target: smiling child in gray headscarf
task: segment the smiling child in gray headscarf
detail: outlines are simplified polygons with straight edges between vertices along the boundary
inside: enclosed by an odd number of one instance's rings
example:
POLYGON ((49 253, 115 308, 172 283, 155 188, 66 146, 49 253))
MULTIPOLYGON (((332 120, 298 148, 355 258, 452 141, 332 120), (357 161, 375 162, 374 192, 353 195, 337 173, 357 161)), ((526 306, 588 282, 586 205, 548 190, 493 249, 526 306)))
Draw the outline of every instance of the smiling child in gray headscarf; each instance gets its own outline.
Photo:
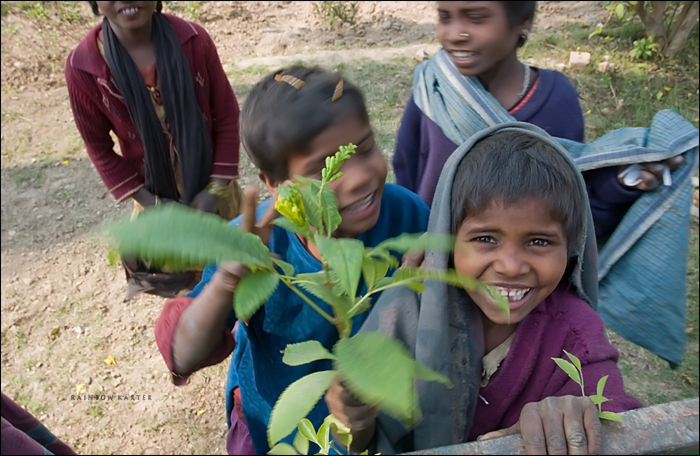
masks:
POLYGON ((599 378, 608 375, 603 395, 612 401, 602 404, 603 411, 622 412, 642 405, 624 391, 622 377, 617 366, 618 352, 606 338, 604 324, 595 310, 597 302, 596 251, 591 216, 583 180, 564 148, 538 127, 516 121, 484 130, 455 151, 443 169, 432 206, 428 232, 456 235, 454 254, 428 250, 422 268, 453 269, 493 286, 509 300, 510 316, 503 315, 492 297, 430 280, 421 296, 408 288, 387 289, 371 312, 361 331, 379 331, 400 339, 419 362, 451 379, 453 389, 436 382, 416 381, 423 418, 411 429, 359 403, 344 390, 337 378, 325 396, 331 412, 349 425, 355 438, 352 450, 364 449, 397 454, 521 432, 527 453, 595 453, 601 449, 601 428, 596 405, 586 397, 581 397, 581 387, 553 362, 552 358, 566 358, 564 350, 580 358, 586 395, 594 395, 599 378))

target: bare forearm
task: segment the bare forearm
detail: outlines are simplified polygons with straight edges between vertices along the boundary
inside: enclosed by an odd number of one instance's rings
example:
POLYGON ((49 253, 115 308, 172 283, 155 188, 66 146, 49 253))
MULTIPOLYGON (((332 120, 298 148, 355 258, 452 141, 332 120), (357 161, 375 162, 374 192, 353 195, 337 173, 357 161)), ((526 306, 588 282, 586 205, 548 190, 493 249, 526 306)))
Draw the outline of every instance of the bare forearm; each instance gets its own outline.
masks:
POLYGON ((173 366, 176 373, 182 375, 190 373, 198 365, 209 356, 221 337, 221 331, 232 308, 233 293, 227 290, 222 284, 221 276, 217 272, 202 292, 183 313, 179 320, 173 340, 173 366))
POLYGON ((143 208, 155 205, 155 196, 144 187, 141 187, 140 189, 131 195, 133 199, 137 201, 143 208))

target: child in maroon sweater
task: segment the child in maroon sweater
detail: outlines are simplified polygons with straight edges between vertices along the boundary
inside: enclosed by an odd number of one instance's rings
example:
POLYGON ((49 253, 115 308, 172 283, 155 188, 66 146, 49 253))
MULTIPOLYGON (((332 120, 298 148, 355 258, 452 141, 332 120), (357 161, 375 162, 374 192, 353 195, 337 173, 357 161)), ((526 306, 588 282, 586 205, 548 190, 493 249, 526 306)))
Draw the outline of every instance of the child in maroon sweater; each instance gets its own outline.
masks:
POLYGON ((337 378, 325 396, 330 411, 352 429, 357 451, 374 442, 374 450, 388 454, 427 449, 474 440, 521 433, 526 451, 533 454, 596 454, 601 449, 601 427, 596 406, 588 397, 581 397, 581 387, 556 365, 552 358, 566 358, 564 350, 580 358, 586 395, 595 395, 597 382, 606 375, 604 411, 619 412, 641 407, 640 402, 626 393, 617 363, 619 354, 606 338, 603 322, 594 309, 597 303, 596 250, 584 181, 565 149, 540 129, 520 122, 492 127, 476 135, 453 153, 442 172, 435 195, 428 232, 456 235, 454 255, 428 251, 422 267, 453 268, 496 288, 509 302, 510 315, 504 314, 490 295, 428 281, 420 297, 408 288, 387 289, 370 313, 361 331, 380 331, 401 339, 419 362, 452 379, 452 390, 437 382, 418 381, 417 385, 423 420, 409 431, 388 416, 380 415, 348 395, 337 378))
MULTIPOLYGON (((170 201, 177 201, 199 210, 218 214, 228 221, 238 215, 241 192, 236 180, 238 176, 239 142, 238 126, 239 110, 235 96, 222 67, 213 41, 201 26, 161 13, 162 1, 91 2, 95 14, 103 13, 106 17, 101 24, 93 28, 68 57, 65 73, 71 106, 77 127, 84 141, 88 154, 104 183, 117 201, 134 200, 134 217, 143 209, 170 201), (120 155, 115 151, 111 131, 119 139, 120 155)), ((187 285, 187 275, 150 275, 156 271, 135 260, 125 262, 132 295, 141 290, 171 298, 187 285)))

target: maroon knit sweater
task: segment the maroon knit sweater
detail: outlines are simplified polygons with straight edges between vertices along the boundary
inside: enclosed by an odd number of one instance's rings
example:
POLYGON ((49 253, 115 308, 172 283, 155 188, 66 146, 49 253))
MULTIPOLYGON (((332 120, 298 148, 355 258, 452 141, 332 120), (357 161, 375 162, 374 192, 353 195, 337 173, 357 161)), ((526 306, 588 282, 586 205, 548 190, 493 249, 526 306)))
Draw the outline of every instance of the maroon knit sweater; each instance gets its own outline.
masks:
MULTIPOLYGON (((129 115, 125 102, 97 45, 97 34, 101 28, 101 24, 94 27, 68 56, 65 73, 72 110, 77 127, 84 141, 90 158, 108 189, 118 201, 122 201, 144 186, 145 165, 143 145, 139 134, 129 115), (119 140, 121 155, 116 153, 110 131, 114 132, 119 140)), ((238 120, 239 108, 234 93, 222 67, 215 45, 206 31, 200 26, 170 15, 163 15, 174 28, 189 64, 193 79, 196 97, 212 137, 213 157, 212 177, 230 179, 238 178, 239 142, 238 120)))

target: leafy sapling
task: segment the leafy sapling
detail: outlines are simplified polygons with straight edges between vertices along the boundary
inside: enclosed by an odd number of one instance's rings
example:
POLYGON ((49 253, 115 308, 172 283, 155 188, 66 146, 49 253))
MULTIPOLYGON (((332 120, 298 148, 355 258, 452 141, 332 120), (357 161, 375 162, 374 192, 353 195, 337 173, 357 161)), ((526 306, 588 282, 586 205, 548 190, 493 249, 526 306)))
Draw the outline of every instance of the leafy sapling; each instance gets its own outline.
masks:
POLYGON ((436 280, 471 290, 487 290, 505 314, 509 315, 508 301, 493 289, 473 278, 462 275, 453 270, 431 270, 407 267, 400 269, 392 276, 388 273, 399 266, 395 254, 403 254, 412 249, 451 251, 454 246, 454 236, 406 234, 385 241, 374 247, 366 247, 357 239, 331 237, 342 221, 338 211, 338 201, 328 184, 341 177, 341 164, 355 152, 355 146, 350 144, 326 159, 321 181, 299 177, 293 183, 279 186, 275 208, 283 217, 275 219, 273 223, 310 241, 319 249, 323 269, 315 273, 296 274, 292 265, 272 256, 259 237, 224 222, 218 217, 198 212, 175 203, 145 211, 136 221, 119 224, 111 228, 111 235, 119 241, 122 255, 133 255, 158 264, 166 264, 173 270, 206 264, 234 261, 247 265, 252 272, 240 280, 235 292, 233 305, 237 318, 248 321, 270 297, 281 281, 338 330, 339 340, 330 351, 319 342, 312 340, 286 346, 283 358, 285 364, 296 366, 324 359, 333 360, 333 370, 314 372, 292 383, 279 397, 272 411, 268 428, 268 442, 275 455, 293 450, 303 453, 305 443, 295 440, 293 446, 279 442, 297 429, 307 441, 319 445, 322 454, 327 454, 331 444, 327 436, 331 429, 350 441, 349 431, 331 415, 316 432, 305 418, 324 394, 336 376, 340 376, 352 394, 368 405, 378 408, 410 425, 421 417, 414 385, 417 378, 451 385, 449 379, 416 362, 401 342, 379 333, 360 333, 352 336, 352 318, 370 308, 372 297, 388 288, 405 285, 420 293, 424 290, 423 280, 436 280), (329 305, 333 315, 322 309, 317 299, 329 305), (358 297, 361 278, 367 291, 358 297))
MULTIPOLYGON (((580 361, 576 356, 564 350, 564 352, 571 361, 570 362, 560 358, 552 358, 559 367, 572 379, 581 387, 582 396, 585 396, 582 368, 580 361)), ((606 375, 598 381, 596 394, 588 396, 598 408, 600 418, 619 422, 623 421, 619 415, 613 412, 606 411, 602 411, 602 403, 612 400, 603 396, 603 392, 608 376, 606 375)))

